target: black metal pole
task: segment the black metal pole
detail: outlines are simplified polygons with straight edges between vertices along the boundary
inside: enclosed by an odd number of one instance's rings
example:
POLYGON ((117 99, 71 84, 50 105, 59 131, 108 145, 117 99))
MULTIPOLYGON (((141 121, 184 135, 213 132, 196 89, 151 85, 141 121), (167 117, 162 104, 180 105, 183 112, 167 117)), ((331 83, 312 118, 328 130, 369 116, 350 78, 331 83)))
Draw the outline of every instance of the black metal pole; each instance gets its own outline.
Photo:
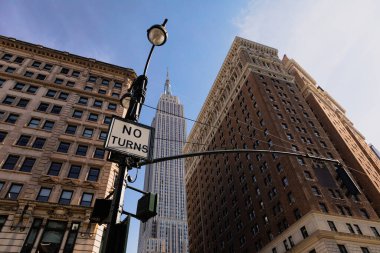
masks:
POLYGON ((105 241, 104 243, 102 252, 107 253, 112 253, 117 252, 118 244, 119 242, 114 241, 113 238, 116 238, 115 231, 116 224, 120 218, 121 213, 122 211, 122 207, 123 201, 120 202, 122 196, 124 195, 123 186, 125 182, 125 172, 130 169, 131 169, 128 164, 125 157, 123 156, 119 164, 119 171, 117 179, 117 183, 115 186, 114 193, 112 201, 110 213, 111 213, 111 217, 110 222, 107 226, 105 237, 105 241))

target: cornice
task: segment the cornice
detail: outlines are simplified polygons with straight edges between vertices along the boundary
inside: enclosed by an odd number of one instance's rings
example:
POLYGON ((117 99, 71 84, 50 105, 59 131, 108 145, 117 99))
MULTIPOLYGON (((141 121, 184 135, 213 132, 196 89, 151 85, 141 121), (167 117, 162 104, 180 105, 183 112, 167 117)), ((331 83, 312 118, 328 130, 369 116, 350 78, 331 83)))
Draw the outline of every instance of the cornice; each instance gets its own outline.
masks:
POLYGON ((101 72, 105 72, 124 76, 128 76, 130 78, 135 79, 137 76, 133 69, 123 67, 99 61, 95 59, 89 58, 84 57, 66 52, 53 49, 23 41, 18 40, 0 35, 0 48, 8 48, 24 52, 30 54, 36 54, 42 57, 47 57, 55 60, 60 62, 64 62, 68 64, 74 64, 80 66, 84 68, 90 68, 101 72))

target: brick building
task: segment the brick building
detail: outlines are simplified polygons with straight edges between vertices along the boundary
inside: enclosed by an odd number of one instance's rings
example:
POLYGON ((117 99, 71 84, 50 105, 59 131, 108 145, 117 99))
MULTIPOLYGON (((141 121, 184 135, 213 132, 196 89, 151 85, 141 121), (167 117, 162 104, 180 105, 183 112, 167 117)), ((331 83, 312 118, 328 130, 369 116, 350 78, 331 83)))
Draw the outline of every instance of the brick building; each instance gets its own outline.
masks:
POLYGON ((197 120, 206 124, 195 124, 184 148, 184 153, 197 152, 222 148, 233 149, 239 148, 277 150, 320 156, 340 160, 345 166, 342 168, 333 163, 299 157, 258 153, 214 155, 186 159, 186 182, 189 240, 189 252, 257 252, 280 253, 288 251, 305 253, 358 252, 380 252, 380 224, 378 216, 365 196, 352 178, 344 158, 333 144, 333 140, 321 124, 313 104, 305 99, 303 90, 293 72, 284 62, 280 60, 276 49, 237 37, 234 41, 201 110, 197 120), (201 143, 196 145, 190 143, 201 143))
POLYGON ((104 227, 88 222, 95 198, 104 198, 111 190, 118 170, 116 166, 106 161, 107 153, 102 147, 112 115, 122 115, 123 109, 119 104, 119 96, 127 90, 135 76, 133 70, 14 39, 0 36, 0 230, 0 252, 47 252, 98 252, 104 227))

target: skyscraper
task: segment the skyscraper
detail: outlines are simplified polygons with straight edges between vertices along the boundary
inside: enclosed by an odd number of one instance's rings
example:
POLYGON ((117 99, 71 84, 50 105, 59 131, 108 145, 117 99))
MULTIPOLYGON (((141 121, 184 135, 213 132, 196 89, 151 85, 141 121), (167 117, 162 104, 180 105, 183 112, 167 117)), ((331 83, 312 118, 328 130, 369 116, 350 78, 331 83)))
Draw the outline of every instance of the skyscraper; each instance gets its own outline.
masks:
POLYGON ((37 45, 0 36, 0 252, 66 252, 99 252, 103 227, 89 222, 94 199, 107 197, 113 187, 113 182, 118 172, 117 166, 106 161, 107 152, 102 148, 112 115, 122 115, 123 109, 119 104, 119 95, 125 93, 136 76, 133 70, 37 45))
MULTIPOLYGON (((187 252, 187 226, 186 199, 184 185, 184 161, 180 159, 149 165, 146 168, 145 175, 144 190, 150 192, 158 193, 158 213, 155 217, 140 225, 140 231, 138 251, 140 253, 150 252, 181 253, 187 252)), ((186 126, 184 118, 183 106, 177 97, 172 95, 169 77, 167 74, 164 91, 160 98, 158 104, 158 109, 152 122, 152 126, 155 130, 154 152, 153 153, 154 158, 166 157, 181 154, 184 143, 186 139, 186 126)))
POLYGON ((195 124, 184 148, 185 153, 219 149, 249 149, 293 152, 336 159, 342 162, 343 168, 334 163, 297 156, 280 155, 275 153, 241 153, 205 156, 186 159, 186 170, 185 181, 186 187, 190 252, 255 252, 282 253, 287 251, 307 253, 326 252, 380 252, 379 238, 380 224, 378 216, 350 173, 353 169, 348 166, 320 121, 313 105, 305 99, 303 87, 292 71, 278 57, 276 49, 238 37, 234 41, 220 70, 198 117, 203 124, 195 124))

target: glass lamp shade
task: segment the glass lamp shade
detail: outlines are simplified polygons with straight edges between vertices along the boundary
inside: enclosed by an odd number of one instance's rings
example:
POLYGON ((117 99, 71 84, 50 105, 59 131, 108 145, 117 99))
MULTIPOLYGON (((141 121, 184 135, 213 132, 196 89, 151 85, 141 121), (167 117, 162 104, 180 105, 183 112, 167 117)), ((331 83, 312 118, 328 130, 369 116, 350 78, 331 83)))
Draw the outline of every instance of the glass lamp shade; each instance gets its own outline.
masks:
POLYGON ((147 33, 148 39, 152 44, 156 46, 160 46, 164 44, 166 42, 168 35, 165 27, 161 25, 155 25, 148 29, 147 33))
POLYGON ((131 98, 131 93, 128 92, 126 93, 121 97, 120 102, 120 104, 124 107, 122 108, 128 109, 130 104, 131 98))

